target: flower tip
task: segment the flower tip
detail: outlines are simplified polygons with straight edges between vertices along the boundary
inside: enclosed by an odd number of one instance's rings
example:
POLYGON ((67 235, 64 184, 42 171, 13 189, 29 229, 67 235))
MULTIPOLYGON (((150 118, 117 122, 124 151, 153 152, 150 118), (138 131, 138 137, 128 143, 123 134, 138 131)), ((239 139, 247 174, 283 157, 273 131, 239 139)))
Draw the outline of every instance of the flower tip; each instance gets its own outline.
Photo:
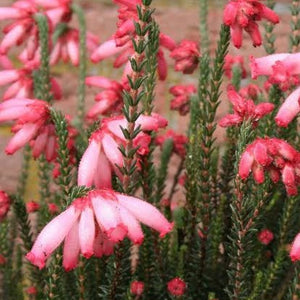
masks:
POLYGON ((41 260, 40 260, 31 252, 30 252, 26 254, 25 258, 29 261, 34 265, 38 267, 40 270, 44 268, 45 266, 45 261, 41 260))
POLYGON ((168 226, 166 226, 165 230, 161 231, 159 237, 161 238, 165 237, 165 235, 172 231, 174 227, 174 222, 170 222, 172 223, 168 223, 168 226))
POLYGON ((288 122, 287 122, 284 120, 281 119, 283 118, 275 117, 275 121, 278 126, 281 127, 287 127, 288 126, 288 122))

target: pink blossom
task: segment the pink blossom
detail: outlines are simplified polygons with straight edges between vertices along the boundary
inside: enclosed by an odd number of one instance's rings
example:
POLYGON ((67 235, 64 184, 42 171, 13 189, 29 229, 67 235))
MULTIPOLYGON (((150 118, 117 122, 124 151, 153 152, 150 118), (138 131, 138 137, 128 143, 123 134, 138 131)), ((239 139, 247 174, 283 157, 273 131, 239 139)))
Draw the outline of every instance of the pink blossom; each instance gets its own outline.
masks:
POLYGON ((225 25, 230 26, 231 32, 231 38, 235 47, 240 48, 242 44, 242 33, 243 29, 249 34, 252 40, 254 46, 260 46, 262 42, 261 36, 256 21, 260 21, 261 19, 265 19, 275 24, 279 22, 279 17, 273 11, 263 4, 258 0, 231 0, 225 7, 223 15, 223 21, 225 25))
POLYGON ((266 102, 260 103, 257 105, 254 104, 253 100, 244 98, 239 94, 235 91, 234 87, 230 85, 227 90, 227 94, 229 99, 233 106, 234 114, 229 114, 224 117, 218 122, 221 127, 227 127, 241 124, 244 120, 248 120, 248 119, 252 120, 254 126, 256 126, 257 122, 263 117, 271 112, 274 108, 274 104, 266 102))
POLYGON ((48 203, 48 209, 51 215, 52 214, 56 214, 59 210, 58 206, 54 203, 48 203))
POLYGON ((35 212, 39 210, 40 206, 38 203, 34 201, 29 201, 31 202, 27 202, 26 205, 26 209, 27 213, 30 213, 35 212))
MULTIPOLYGON (((34 64, 27 63, 24 67, 18 70, 16 69, 7 69, 0 72, 0 86, 11 84, 6 90, 3 95, 3 100, 14 98, 29 98, 33 97, 33 84, 32 73, 38 66, 34 64)), ((51 78, 51 89, 54 99, 60 100, 61 96, 61 89, 60 87, 54 78, 51 78)))
POLYGON ((169 91, 174 97, 175 98, 171 100, 171 109, 174 110, 178 110, 180 114, 181 115, 185 115, 189 112, 190 108, 190 100, 192 95, 196 93, 196 88, 195 86, 191 84, 192 85, 178 85, 171 87, 169 91))
POLYGON ((101 88, 105 90, 96 95, 95 99, 97 102, 89 111, 86 116, 90 119, 98 119, 100 115, 106 115, 114 113, 120 113, 123 105, 123 91, 128 89, 128 83, 123 81, 119 82, 103 77, 99 76, 86 77, 86 84, 89 86, 95 86, 101 88))
POLYGON ((287 127, 292 120, 297 116, 300 111, 299 98, 300 100, 300 88, 299 86, 296 90, 291 93, 281 106, 275 118, 277 125, 283 127, 287 127))
POLYGON ((72 204, 63 212, 56 217, 49 223, 45 227, 38 236, 31 250, 26 256, 29 261, 41 269, 45 266, 46 261, 55 249, 65 240, 63 254, 63 265, 66 270, 70 270, 76 267, 79 253, 88 258, 95 254, 101 256, 105 253, 111 254, 111 245, 120 241, 127 235, 134 243, 139 244, 143 242, 143 233, 139 221, 159 232, 162 237, 173 229, 173 224, 168 222, 162 214, 152 205, 140 199, 115 192, 111 190, 106 190, 102 189, 89 192, 87 196, 74 200, 72 204))
POLYGON ((247 179, 252 171, 254 179, 258 184, 263 183, 265 179, 265 172, 268 172, 271 180, 275 183, 277 183, 281 177, 283 184, 284 184, 288 195, 297 195, 297 187, 300 182, 300 154, 291 146, 285 141, 275 138, 258 138, 246 148, 241 157, 239 165, 239 174, 242 179, 247 179))
POLYGON ((8 195, 4 191, 0 190, 0 222, 5 218, 9 210, 11 203, 11 201, 8 195))
POLYGON ((290 257, 293 262, 299 261, 300 259, 300 233, 298 233, 293 242, 292 245, 290 252, 290 257))
POLYGON ((132 282, 130 286, 130 290, 131 294, 139 296, 143 294, 144 288, 144 283, 142 281, 138 281, 136 280, 132 282))
MULTIPOLYGON (((102 120, 102 124, 100 128, 92 134, 88 147, 83 155, 79 166, 78 175, 78 185, 90 186, 94 185, 98 188, 111 187, 112 169, 117 175, 121 176, 117 167, 123 167, 123 156, 119 149, 120 145, 124 144, 126 140, 125 139, 121 127, 126 128, 128 123, 124 117, 113 117, 102 120)), ((150 116, 145 116, 141 115, 136 122, 136 126, 140 125, 142 131, 148 131, 157 130, 166 126, 168 122, 163 118, 155 113, 150 116)), ((134 138, 134 146, 141 146, 138 152, 141 155, 148 153, 148 146, 151 140, 145 136, 147 134, 141 132, 134 138)))
POLYGON ((197 67, 199 60, 200 55, 198 43, 193 41, 188 40, 184 40, 171 52, 170 56, 175 60, 175 70, 177 71, 181 71, 185 74, 192 74, 197 67))
POLYGON ((256 85, 254 84, 248 84, 248 85, 244 87, 239 90, 239 94, 244 98, 249 98, 255 101, 256 100, 257 100, 258 95, 262 93, 261 89, 256 85))
POLYGON ((267 229, 265 229, 261 230, 258 234, 258 239, 262 244, 267 245, 274 239, 274 235, 271 231, 267 229))
POLYGON ((0 266, 4 265, 6 263, 6 259, 0 252, 0 266))
MULTIPOLYGON (((58 39, 50 54, 50 64, 53 65, 57 63, 61 59, 66 62, 70 61, 74 66, 78 66, 79 62, 79 31, 76 29, 68 28, 58 39)), ((90 52, 94 51, 97 47, 98 42, 98 38, 94 35, 88 32, 86 39, 87 50, 90 52)))
POLYGON ((232 71, 234 67, 239 67, 241 71, 241 76, 242 78, 246 78, 247 74, 246 70, 244 66, 244 60, 243 56, 237 55, 238 56, 233 56, 229 54, 228 54, 225 56, 224 67, 223 67, 225 75, 230 79, 231 79, 233 74, 232 71))
POLYGON ((186 152, 186 145, 188 142, 188 138, 184 135, 178 134, 176 133, 172 130, 168 130, 165 134, 157 136, 155 140, 155 143, 158 145, 163 146, 166 140, 170 139, 173 140, 173 151, 184 159, 186 152))
POLYGON ((37 294, 37 290, 36 287, 32 286, 28 287, 25 291, 28 295, 36 295, 37 294))
POLYGON ((181 278, 177 277, 169 281, 167 285, 168 291, 169 291, 171 295, 176 296, 181 296, 185 293, 186 289, 186 283, 181 278))

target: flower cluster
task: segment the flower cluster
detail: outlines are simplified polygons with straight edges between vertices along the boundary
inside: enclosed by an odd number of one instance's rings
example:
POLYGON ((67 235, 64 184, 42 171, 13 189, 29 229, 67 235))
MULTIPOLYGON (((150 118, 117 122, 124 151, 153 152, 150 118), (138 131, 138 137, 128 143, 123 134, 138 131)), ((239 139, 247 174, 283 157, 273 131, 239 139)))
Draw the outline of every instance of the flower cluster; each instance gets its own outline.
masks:
POLYGON ((176 296, 182 296, 185 292, 186 288, 186 284, 181 278, 177 277, 169 281, 167 285, 168 291, 169 291, 171 295, 176 296))
POLYGON ((227 90, 227 94, 229 99, 233 106, 234 114, 229 114, 224 117, 219 121, 219 125, 223 127, 227 127, 236 125, 240 124, 244 121, 250 119, 253 123, 254 127, 260 119, 271 112, 274 108, 274 104, 266 102, 255 105, 252 99, 245 99, 235 91, 234 87, 230 85, 227 90))
MULTIPOLYGON (((104 119, 100 128, 92 134, 88 147, 83 155, 79 166, 78 175, 78 185, 92 186, 93 184, 98 188, 111 187, 112 169, 118 176, 122 176, 117 168, 123 166, 123 155, 119 149, 122 144, 124 145, 126 140, 121 129, 127 127, 127 121, 123 116, 104 119)), ((136 121, 136 127, 139 125, 142 131, 156 131, 161 128, 164 128, 167 124, 167 120, 157 114, 153 114, 150 116, 141 115, 136 121)), ((148 147, 151 140, 151 136, 141 131, 133 140, 134 146, 139 146, 137 153, 141 155, 146 155, 149 151, 148 147)))
POLYGON ((171 109, 179 111, 179 114, 183 116, 189 113, 190 109, 190 100, 192 96, 192 95, 196 93, 196 87, 192 84, 188 85, 176 85, 171 87, 169 91, 174 97, 171 101, 171 109))
POLYGON ((275 138, 259 138, 249 145, 248 145, 241 157, 239 165, 239 174, 242 179, 245 179, 249 177, 251 170, 253 173, 254 180, 259 184, 264 182, 265 178, 264 172, 267 171, 272 181, 276 184, 281 178, 288 195, 297 195, 297 186, 300 181, 300 153, 296 151, 293 147, 283 140, 275 138))
POLYGON ((260 46, 262 43, 262 39, 256 21, 260 21, 261 19, 265 19, 275 24, 279 22, 279 18, 276 13, 260 2, 260 0, 231 0, 226 6, 223 13, 223 20, 225 25, 230 26, 231 32, 231 36, 234 46, 238 48, 242 47, 242 35, 244 30, 249 34, 252 40, 254 46, 260 46))
POLYGON ((79 253, 88 258, 94 255, 98 257, 111 254, 113 250, 114 244, 122 240, 127 236, 136 244, 141 244, 144 237, 141 227, 140 222, 152 228, 160 233, 160 238, 172 230, 173 224, 168 222, 165 218, 155 207, 148 203, 137 198, 125 195, 106 189, 102 189, 89 192, 87 196, 77 199, 63 212, 46 225, 37 238, 31 250, 26 256, 29 261, 40 268, 44 267, 47 260, 52 253, 64 240, 63 259, 63 265, 66 270, 71 270, 77 266, 79 253))

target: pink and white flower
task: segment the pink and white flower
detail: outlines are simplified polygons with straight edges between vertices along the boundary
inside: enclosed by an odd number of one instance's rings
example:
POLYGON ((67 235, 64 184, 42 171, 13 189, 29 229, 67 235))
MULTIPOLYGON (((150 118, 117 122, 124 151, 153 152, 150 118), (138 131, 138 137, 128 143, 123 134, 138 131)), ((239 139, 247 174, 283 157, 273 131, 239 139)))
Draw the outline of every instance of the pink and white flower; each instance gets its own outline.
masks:
MULTIPOLYGON (((112 174, 113 170, 118 176, 121 176, 117 166, 122 167, 123 165, 123 156, 119 149, 120 145, 125 144, 125 139, 121 128, 127 128, 127 120, 123 117, 113 117, 102 120, 101 128, 93 133, 90 139, 88 148, 86 150, 83 155, 79 166, 78 175, 78 185, 90 186, 94 185, 98 188, 111 188, 111 182, 112 174)), ((153 114, 150 116, 141 115, 136 122, 136 127, 140 125, 142 131, 155 131, 166 126, 168 122, 158 114, 153 114)), ((143 132, 140 132, 134 140, 134 146, 140 146, 137 153, 141 155, 147 154, 149 150, 148 146, 151 140, 150 136, 143 132)))
POLYGON ((87 196, 77 199, 63 212, 56 217, 49 223, 45 227, 38 236, 31 250, 26 256, 29 261, 41 269, 45 266, 46 261, 55 249, 64 241, 63 258, 63 265, 66 270, 71 270, 77 266, 79 253, 88 258, 94 255, 99 256, 112 254, 114 244, 122 240, 127 235, 132 242, 136 244, 141 244, 144 237, 140 222, 152 228, 160 233, 160 238, 172 230, 173 226, 154 206, 140 199, 115 192, 111 190, 102 189, 89 192, 87 196))

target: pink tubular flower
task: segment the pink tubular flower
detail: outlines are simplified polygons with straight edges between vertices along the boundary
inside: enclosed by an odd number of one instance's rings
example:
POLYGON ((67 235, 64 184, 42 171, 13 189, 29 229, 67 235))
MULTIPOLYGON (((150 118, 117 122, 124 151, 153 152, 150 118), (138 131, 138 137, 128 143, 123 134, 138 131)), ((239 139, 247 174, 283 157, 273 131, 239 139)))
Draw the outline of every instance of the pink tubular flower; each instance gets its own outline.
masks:
POLYGON ((240 55, 234 56, 227 54, 225 57, 224 65, 223 69, 224 69, 225 76, 226 76, 230 79, 231 79, 233 74, 232 71, 234 67, 239 67, 241 70, 241 76, 242 78, 246 78, 247 74, 246 70, 244 66, 244 60, 243 56, 238 56, 240 55))
POLYGON ((254 84, 250 84, 244 87, 239 90, 239 94, 244 98, 249 98, 255 101, 256 100, 257 100, 258 95, 262 93, 261 89, 256 85, 254 84))
POLYGON ((186 149, 185 147, 188 142, 188 138, 184 135, 181 135, 176 133, 172 130, 168 130, 165 134, 157 136, 155 140, 155 143, 158 145, 163 146, 164 142, 169 139, 173 140, 173 152, 177 154, 183 158, 184 158, 186 153, 186 149))
POLYGON ((167 285, 168 291, 169 291, 171 295, 176 296, 182 296, 185 292, 186 288, 186 284, 181 278, 177 277, 169 281, 167 285))
POLYGON ((178 71, 182 71, 184 75, 185 74, 192 74, 197 67, 199 60, 200 55, 198 43, 193 41, 185 40, 184 40, 171 52, 170 56, 175 60, 175 70, 178 71))
POLYGON ((258 239, 262 244, 267 245, 274 239, 274 235, 271 231, 267 229, 265 229, 261 230, 258 234, 258 239))
POLYGON ((89 192, 87 196, 77 199, 63 212, 48 223, 38 236, 31 250, 26 256, 29 261, 40 268, 44 267, 47 259, 58 246, 65 240, 63 254, 63 265, 66 270, 70 270, 76 267, 79 253, 88 258, 94 254, 99 257, 105 254, 110 254, 114 244, 124 239, 126 235, 136 244, 141 244, 144 236, 141 227, 140 222, 150 227, 159 232, 162 237, 173 229, 173 224, 168 222, 165 218, 155 207, 144 201, 137 198, 125 195, 109 190, 102 189, 89 192))
POLYGON ((300 111, 299 98, 300 100, 300 88, 299 86, 296 90, 291 93, 281 106, 275 118, 277 125, 283 127, 287 127, 292 120, 297 116, 300 111))
POLYGON ((0 122, 16 120, 16 123, 12 129, 13 132, 16 133, 7 146, 5 150, 7 154, 12 154, 22 147, 27 143, 33 139, 40 140, 39 132, 44 129, 44 127, 50 116, 48 104, 44 101, 40 100, 36 100, 21 98, 15 98, 2 102, 0 105, 0 122))
POLYGON ((52 214, 56 214, 59 210, 58 206, 54 203, 48 203, 48 209, 51 215, 52 214))
POLYGON ((104 77, 98 76, 86 77, 86 84, 89 86, 95 86, 101 88, 105 90, 96 95, 95 99, 97 102, 89 111, 87 114, 87 118, 96 120, 101 115, 106 115, 114 113, 120 113, 123 105, 123 91, 128 89, 127 81, 118 82, 104 77))
POLYGON ((131 294, 139 296, 143 294, 144 288, 144 283, 141 281, 136 281, 136 280, 132 282, 130 286, 130 290, 131 294))
MULTIPOLYGON (((123 157, 119 149, 120 145, 124 145, 125 139, 121 129, 121 127, 126 128, 128 123, 124 117, 114 117, 102 120, 102 124, 99 130, 98 130, 92 134, 89 145, 82 157, 79 167, 78 174, 78 185, 91 186, 94 184, 97 188, 111 187, 111 183, 112 169, 120 176, 117 166, 121 167, 123 164, 123 157)), ((167 122, 166 120, 157 114, 153 114, 150 116, 141 115, 136 122, 136 126, 140 125, 142 131, 155 131, 166 126, 167 122)), ((133 141, 135 147, 139 145, 138 154, 143 155, 149 151, 148 146, 151 140, 147 134, 140 132, 133 141)))
MULTIPOLYGON (((11 84, 4 93, 3 96, 3 100, 14 98, 29 98, 33 97, 33 85, 32 72, 37 68, 37 64, 27 64, 23 68, 18 70, 16 69, 7 69, 0 72, 0 86, 5 86, 3 85, 11 84)), ((54 78, 51 78, 51 88, 54 99, 61 99, 61 89, 60 87, 54 78)))
POLYGON ((300 233, 298 233, 293 242, 290 252, 290 257, 292 261, 292 262, 299 261, 300 259, 300 233))
POLYGON ((30 213, 35 212, 39 210, 40 206, 38 203, 34 201, 29 201, 31 202, 27 202, 26 205, 26 209, 27 213, 30 213))
POLYGON ((225 7, 223 15, 223 21, 225 25, 230 26, 231 32, 231 38, 235 47, 240 48, 242 44, 242 33, 243 29, 249 34, 253 42, 253 46, 260 46, 262 42, 261 36, 256 21, 260 21, 261 19, 265 19, 275 24, 279 22, 279 17, 273 11, 263 4, 258 0, 231 0, 225 7))
MULTIPOLYGON (((79 62, 79 31, 76 29, 68 28, 58 39, 50 54, 50 64, 53 65, 57 63, 61 58, 65 62, 70 61, 74 66, 78 66, 79 62)), ((86 43, 88 52, 92 52, 96 49, 99 42, 97 37, 91 33, 87 32, 86 43)))
POLYGON ((9 197, 5 192, 0 190, 0 222, 5 218, 9 210, 11 203, 11 201, 9 197))
POLYGON ((229 114, 222 118, 218 124, 222 127, 227 127, 241 124, 245 120, 249 119, 253 121, 253 125, 256 126, 258 121, 263 117, 271 112, 274 108, 274 104, 266 102, 260 103, 257 105, 254 104, 253 100, 244 98, 235 91, 234 87, 230 85, 227 90, 227 94, 229 99, 233 106, 234 114, 229 114))
POLYGON ((190 108, 190 99, 192 95, 196 93, 196 88, 195 86, 191 84, 192 85, 178 85, 171 87, 169 91, 175 98, 171 100, 171 109, 174 110, 178 110, 180 115, 185 115, 189 112, 190 108))
POLYGON ((257 138, 252 144, 248 145, 241 157, 239 165, 239 174, 242 179, 248 178, 252 170, 254 179, 259 184, 263 182, 265 178, 264 173, 266 170, 269 174, 270 178, 276 184, 280 178, 285 186, 288 195, 297 195, 297 186, 300 181, 300 154, 291 146, 285 141, 275 138, 257 138))
POLYGON ((28 287, 25 291, 28 295, 36 295, 37 294, 37 290, 36 287, 32 286, 28 287))

